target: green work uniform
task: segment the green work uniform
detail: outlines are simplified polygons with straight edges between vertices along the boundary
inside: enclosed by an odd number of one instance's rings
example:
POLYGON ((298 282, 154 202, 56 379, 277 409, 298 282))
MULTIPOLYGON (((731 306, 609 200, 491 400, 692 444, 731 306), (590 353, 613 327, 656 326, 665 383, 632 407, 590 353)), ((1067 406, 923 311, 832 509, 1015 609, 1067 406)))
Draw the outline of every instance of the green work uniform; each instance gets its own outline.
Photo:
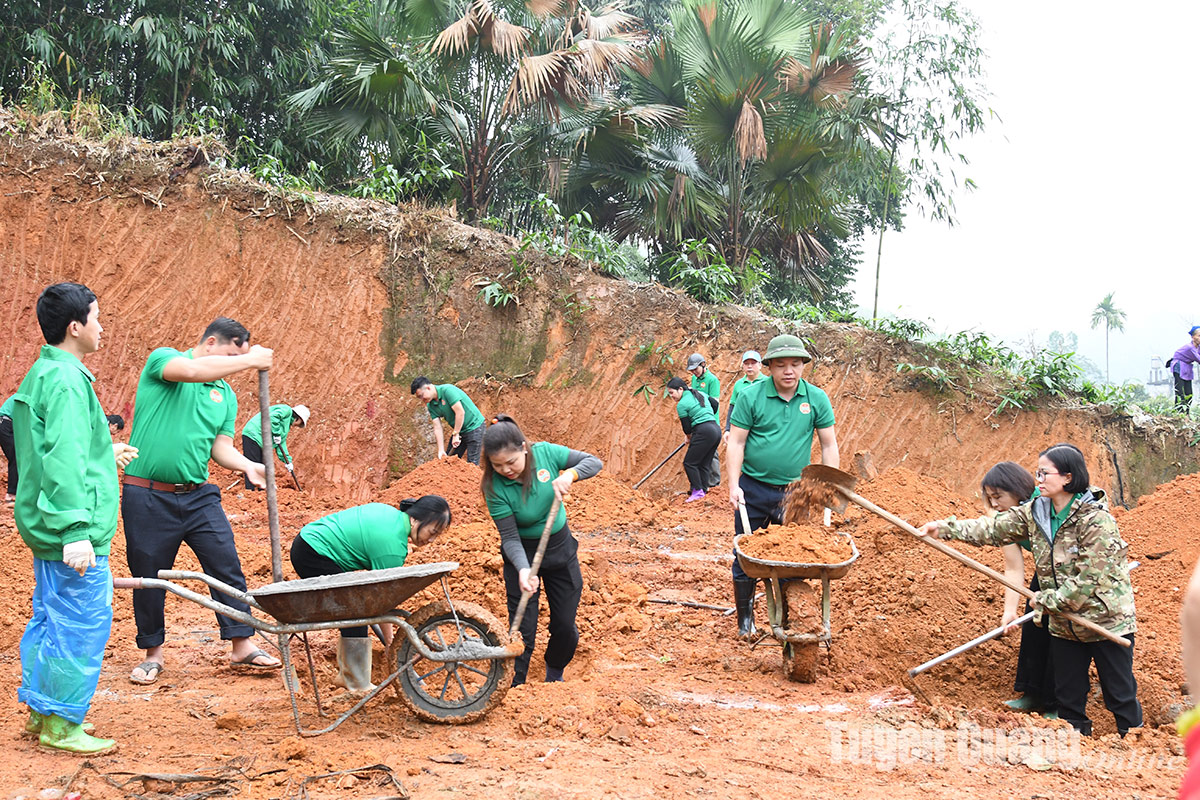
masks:
POLYGON ((369 503, 328 515, 306 525, 301 530, 301 535, 313 550, 336 563, 345 571, 394 568, 404 565, 408 552, 408 540, 411 529, 411 520, 408 514, 390 505, 379 503, 369 503))
POLYGON ((12 419, 15 395, 10 395, 0 407, 0 416, 6 416, 12 419))
POLYGON ((721 382, 710 370, 706 370, 704 374, 700 377, 692 376, 691 381, 691 388, 695 389, 706 395, 714 400, 713 406, 713 410, 716 411, 719 404, 721 382))
POLYGON ((802 468, 810 464, 813 435, 816 430, 832 427, 835 423, 833 409, 825 392, 801 379, 790 402, 780 397, 773 380, 755 383, 743 391, 732 414, 731 426, 747 430, 743 470, 746 475, 769 484, 784 485, 800 479, 802 468))
MULTIPOLYGON (((287 448, 287 439, 294 417, 292 409, 288 404, 278 404, 270 406, 269 411, 270 422, 274 448, 277 455, 285 463, 291 463, 292 459, 287 448)), ((250 418, 241 431, 241 435, 248 438, 262 447, 262 436, 261 413, 250 418)))
POLYGON ((208 478, 212 445, 218 435, 234 437, 238 398, 225 380, 202 382, 176 382, 163 379, 163 370, 168 362, 179 357, 194 358, 192 349, 184 352, 164 347, 152 352, 140 376, 136 394, 130 444, 139 449, 139 456, 125 470, 127 475, 169 483, 205 483, 208 478))
MULTIPOLYGON (((530 457, 534 462, 528 466, 533 470, 530 488, 526 494, 521 480, 507 479, 497 474, 493 475, 491 489, 485 496, 489 513, 493 519, 498 520, 513 515, 521 538, 535 539, 540 537, 555 497, 551 483, 565 468, 571 450, 564 446, 547 442, 535 442, 530 447, 530 457)), ((566 524, 565 506, 560 504, 550 533, 555 533, 566 524)))
POLYGON ((476 429, 485 423, 483 416, 471 399, 463 391, 453 384, 436 385, 437 396, 427 404, 428 413, 432 419, 444 418, 452 427, 455 421, 455 414, 452 407, 456 403, 461 403, 464 411, 463 427, 459 430, 459 434, 476 429))
POLYGON ((689 421, 692 428, 706 422, 716 421, 716 416, 708 403, 697 399, 692 391, 684 390, 676 406, 677 413, 680 419, 689 421))
POLYGON ((732 388, 729 402, 731 406, 735 405, 742 391, 756 383, 769 379, 769 375, 760 372, 759 377, 753 381, 744 376, 735 382, 732 388))
POLYGON ((107 556, 116 530, 119 493, 116 464, 107 420, 93 389, 94 377, 77 357, 55 346, 43 345, 39 357, 21 383, 13 404, 14 443, 21 474, 13 513, 19 533, 38 559, 61 562, 63 545, 88 539, 97 556, 107 556))

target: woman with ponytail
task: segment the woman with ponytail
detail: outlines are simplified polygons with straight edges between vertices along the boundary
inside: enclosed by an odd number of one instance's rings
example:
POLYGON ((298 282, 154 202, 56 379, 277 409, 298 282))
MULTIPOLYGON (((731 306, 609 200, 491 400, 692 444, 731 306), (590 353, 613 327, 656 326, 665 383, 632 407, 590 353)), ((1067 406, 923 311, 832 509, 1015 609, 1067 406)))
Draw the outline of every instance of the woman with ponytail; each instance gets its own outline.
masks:
POLYGON ((500 534, 504 576, 510 625, 524 591, 533 593, 519 629, 526 648, 515 664, 514 686, 524 684, 534 647, 538 620, 539 581, 545 586, 550 616, 549 637, 545 653, 546 682, 562 681, 564 669, 573 657, 579 639, 575 621, 582 588, 576 541, 567 525, 565 508, 561 503, 574 481, 590 478, 602 469, 600 458, 548 442, 529 442, 511 417, 499 415, 483 434, 483 477, 481 487, 490 514, 500 534), (531 564, 555 500, 559 501, 538 576, 531 575, 531 564))
MULTIPOLYGON (((355 571, 393 568, 405 565, 410 546, 419 547, 432 541, 451 524, 451 513, 447 501, 440 496, 426 495, 417 500, 405 499, 397 508, 383 503, 370 503, 330 514, 304 526, 291 544, 290 559, 297 574, 303 579, 355 571)), ((372 653, 366 627, 341 628, 338 651, 339 683, 351 691, 360 692, 374 688, 370 682, 372 653)))
POLYGON ((682 379, 676 377, 667 382, 667 394, 676 401, 676 410, 689 445, 684 457, 684 469, 689 481, 691 492, 685 503, 706 497, 708 470, 722 437, 717 418, 707 398, 695 389, 689 388, 682 379))

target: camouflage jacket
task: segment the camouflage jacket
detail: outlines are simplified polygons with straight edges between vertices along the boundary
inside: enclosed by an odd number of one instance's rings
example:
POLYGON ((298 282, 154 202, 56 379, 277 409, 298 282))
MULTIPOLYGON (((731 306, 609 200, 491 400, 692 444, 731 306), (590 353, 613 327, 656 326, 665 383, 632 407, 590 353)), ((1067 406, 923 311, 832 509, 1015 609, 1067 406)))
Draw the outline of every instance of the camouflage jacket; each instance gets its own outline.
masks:
MULTIPOLYGON (((1135 606, 1127 559, 1127 547, 1104 501, 1104 493, 1097 488, 1074 497, 1067 517, 1053 538, 1050 533, 1053 508, 1050 500, 1042 496, 990 518, 957 521, 953 518, 939 523, 939 534, 978 545, 1001 545, 1029 541, 1041 590, 1035 595, 1036 603, 1048 610, 1073 612, 1119 635, 1136 632, 1135 606)), ((1054 636, 1081 641, 1100 641, 1102 637, 1070 622, 1059 614, 1050 614, 1049 631, 1054 636)))

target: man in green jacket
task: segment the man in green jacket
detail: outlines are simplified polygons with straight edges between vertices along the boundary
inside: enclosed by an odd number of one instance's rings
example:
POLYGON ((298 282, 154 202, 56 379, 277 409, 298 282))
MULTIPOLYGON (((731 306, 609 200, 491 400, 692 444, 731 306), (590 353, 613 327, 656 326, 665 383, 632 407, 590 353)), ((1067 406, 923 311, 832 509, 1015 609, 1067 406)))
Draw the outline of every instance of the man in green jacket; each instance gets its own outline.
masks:
POLYGON ((94 378, 80 359, 98 349, 102 330, 96 296, 82 284, 62 283, 45 288, 37 302, 37 317, 47 343, 22 382, 12 405, 14 442, 21 471, 14 512, 17 529, 34 556, 33 614, 20 643, 22 679, 17 698, 31 709, 25 731, 38 735, 44 747, 89 755, 113 748, 115 741, 91 736, 82 724, 95 691, 112 622, 112 580, 108 562, 110 543, 116 531, 118 495, 117 466, 123 467, 138 454, 129 445, 112 443, 107 421, 92 386, 94 378))
MULTIPOLYGON (((294 471, 293 462, 287 447, 287 438, 293 424, 298 421, 301 427, 306 427, 310 414, 308 407, 304 405, 290 406, 286 404, 270 405, 269 413, 273 446, 276 454, 290 473, 294 471)), ((261 416, 257 414, 248 420, 241 430, 243 454, 252 462, 265 464, 263 449, 261 416)), ((244 487, 249 490, 258 489, 247 476, 244 487)))
POLYGON ((449 455, 463 458, 478 466, 480 462, 480 456, 485 423, 484 417, 467 394, 453 384, 434 385, 427 377, 420 376, 411 383, 411 393, 425 403, 432 422, 439 459, 449 455), (445 448, 442 424, 439 419, 446 420, 452 427, 450 451, 445 448))

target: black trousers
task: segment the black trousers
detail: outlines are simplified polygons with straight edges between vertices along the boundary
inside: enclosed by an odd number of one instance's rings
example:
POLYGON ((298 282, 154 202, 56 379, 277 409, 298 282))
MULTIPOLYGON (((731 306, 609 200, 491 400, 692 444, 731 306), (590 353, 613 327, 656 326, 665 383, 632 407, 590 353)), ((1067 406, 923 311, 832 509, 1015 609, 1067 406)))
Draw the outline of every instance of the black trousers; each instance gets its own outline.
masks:
POLYGON ((1119 734, 1123 735, 1131 728, 1141 726, 1143 721, 1142 709, 1137 698, 1137 684, 1132 669, 1134 634, 1124 636, 1132 645, 1126 648, 1107 640, 1092 642, 1081 642, 1051 636, 1051 650, 1055 671, 1055 686, 1060 718, 1069 722, 1084 735, 1092 735, 1092 723, 1086 714, 1086 702, 1090 692, 1089 665, 1095 661, 1105 705, 1114 716, 1119 734))
POLYGON ((1173 374, 1175 395, 1175 404, 1177 409, 1186 411, 1190 406, 1193 395, 1192 382, 1189 380, 1184 380, 1178 374, 1173 374))
MULTIPOLYGON (((192 492, 177 494, 128 485, 123 486, 121 509, 127 545, 127 561, 132 577, 157 577, 158 570, 172 569, 181 543, 186 543, 197 557, 205 573, 237 589, 245 591, 246 585, 230 524, 220 504, 220 490, 213 484, 205 484, 192 492)), ((157 647, 165 642, 164 590, 143 589, 132 592, 138 649, 157 647)), ((251 626, 217 614, 221 639, 250 637, 255 632, 251 626)), ((212 599, 249 614, 248 604, 212 589, 212 599)))
MULTIPOLYGON (((300 534, 293 540, 290 550, 290 560, 297 574, 302 578, 309 578, 340 574, 345 573, 344 569, 334 561, 316 551, 300 534)), ((365 638, 369 635, 365 626, 351 628, 340 628, 340 635, 347 638, 365 638)))
POLYGON ((683 465, 691 490, 706 490, 713 484, 709 483, 712 462, 721 438, 721 429, 715 421, 708 421, 692 428, 689 445, 685 453, 683 465))
MULTIPOLYGON (((1031 620, 1023 623, 1013 690, 1040 698, 1045 710, 1052 710, 1057 708, 1053 662, 1050 652, 1051 638, 1045 618, 1041 626, 1037 625, 1031 620)), ((1041 589, 1036 573, 1029 584, 1029 589, 1035 593, 1041 589)), ((1025 607, 1025 613, 1032 611, 1032 607, 1027 600, 1025 607)))
MULTIPOLYGON (((250 461, 261 464, 265 464, 261 445, 243 434, 242 439, 242 451, 244 456, 250 461)), ((256 490, 257 488, 250 480, 247 475, 244 482, 245 488, 251 490, 256 490)))
POLYGON ((18 482, 18 473, 15 452, 15 445, 12 419, 7 416, 0 416, 0 449, 3 453, 7 462, 7 494, 15 496, 18 482))
MULTIPOLYGON (((550 535, 538 576, 540 581, 539 590, 530 599, 518 630, 526 647, 515 663, 514 686, 525 681, 535 644, 539 611, 539 600, 543 587, 547 597, 550 619, 548 628, 549 636, 544 658, 547 667, 564 669, 574 657, 579 638, 576 617, 582 590, 582 580, 577 554, 578 544, 566 524, 562 529, 550 535)), ((502 564, 510 626, 515 615, 522 593, 518 580, 518 569, 506 558, 502 564)), ((531 564, 537 549, 538 539, 521 539, 531 564)))
POLYGON ((470 431, 460 433, 460 444, 456 447, 447 450, 447 455, 466 459, 477 466, 480 464, 482 440, 485 426, 481 425, 470 431))
MULTIPOLYGON (((769 484, 742 473, 739 484, 744 494, 748 520, 752 531, 766 528, 771 523, 782 524, 782 507, 786 486, 769 484)), ((735 580, 750 579, 741 568, 735 555, 732 567, 732 573, 735 580)), ((740 513, 735 511, 735 535, 741 535, 743 531, 740 513)))

